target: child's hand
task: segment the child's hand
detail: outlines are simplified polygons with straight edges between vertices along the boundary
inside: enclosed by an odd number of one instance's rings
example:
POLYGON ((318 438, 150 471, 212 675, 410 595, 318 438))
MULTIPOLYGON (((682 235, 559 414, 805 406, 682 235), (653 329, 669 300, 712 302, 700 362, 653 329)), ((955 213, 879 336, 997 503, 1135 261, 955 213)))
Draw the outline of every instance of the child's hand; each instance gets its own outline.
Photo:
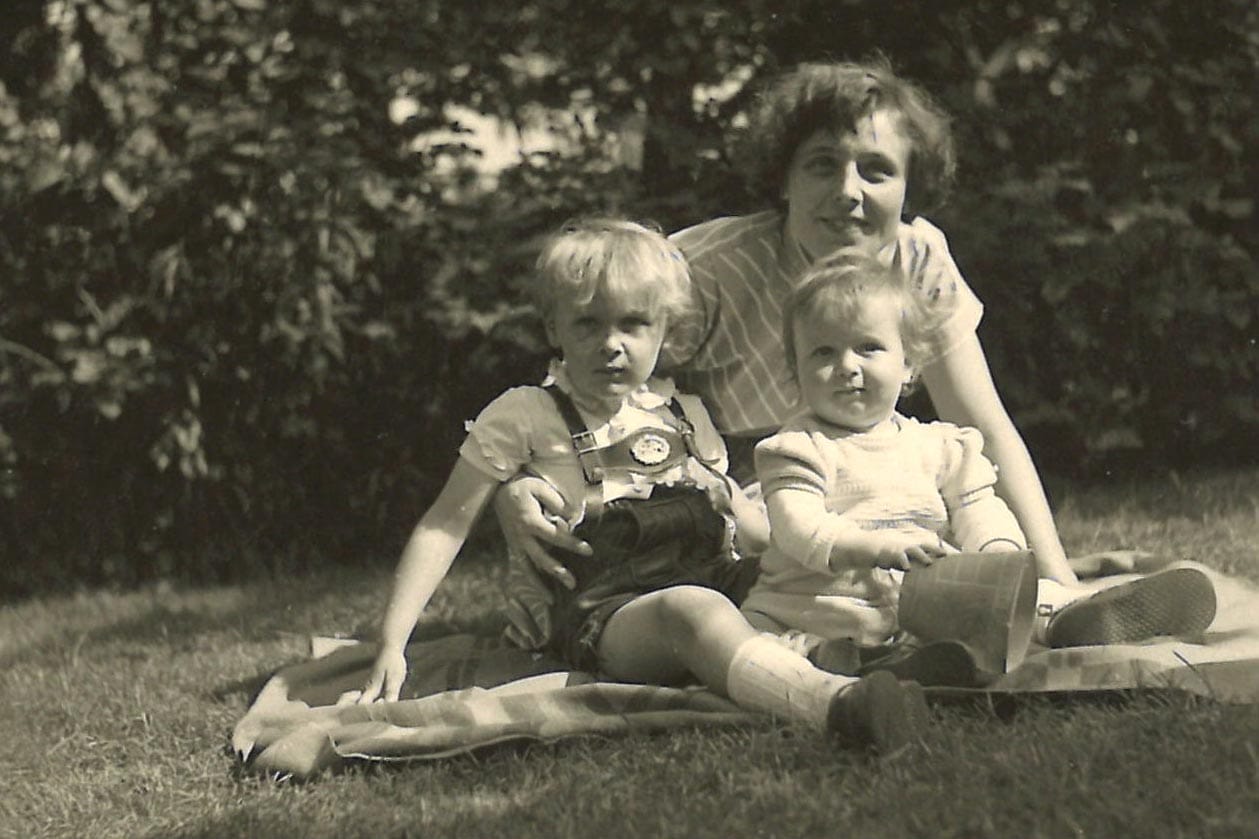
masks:
POLYGON ((935 559, 945 555, 946 549, 938 537, 928 537, 921 534, 907 534, 888 533, 884 534, 871 534, 869 547, 871 564, 876 567, 909 571, 916 566, 926 566, 932 564, 935 559))
POLYGON ((397 701, 399 694, 407 673, 407 665, 403 649, 383 648, 378 655, 370 677, 361 695, 357 700, 357 704, 367 704, 379 699, 385 701, 397 701))

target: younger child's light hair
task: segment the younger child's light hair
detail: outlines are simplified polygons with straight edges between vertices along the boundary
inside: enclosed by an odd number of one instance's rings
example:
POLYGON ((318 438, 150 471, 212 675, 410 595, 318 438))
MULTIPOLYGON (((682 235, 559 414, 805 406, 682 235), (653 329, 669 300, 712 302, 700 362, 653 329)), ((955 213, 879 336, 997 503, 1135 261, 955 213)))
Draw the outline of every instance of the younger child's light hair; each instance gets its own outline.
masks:
POLYGON ((592 218, 570 221, 550 237, 540 253, 536 265, 538 280, 535 297, 540 314, 545 318, 553 317, 559 299, 573 300, 579 305, 586 305, 601 291, 612 294, 643 295, 653 310, 663 314, 670 329, 683 321, 692 310, 691 281, 685 257, 657 228, 631 221, 611 218, 592 218))
POLYGON ((872 298, 881 296, 891 300, 900 312, 900 334, 908 366, 916 373, 931 355, 930 339, 936 318, 897 269, 882 263, 859 248, 848 247, 835 252, 809 269, 784 303, 782 335, 790 372, 794 379, 798 371, 794 340, 796 322, 807 313, 816 313, 840 320, 854 319, 863 305, 872 298))

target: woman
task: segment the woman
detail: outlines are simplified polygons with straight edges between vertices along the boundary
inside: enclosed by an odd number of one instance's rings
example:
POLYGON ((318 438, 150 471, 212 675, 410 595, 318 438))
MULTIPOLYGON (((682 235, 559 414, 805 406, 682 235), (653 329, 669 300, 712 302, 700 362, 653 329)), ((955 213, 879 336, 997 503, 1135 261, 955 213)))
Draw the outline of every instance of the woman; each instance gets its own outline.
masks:
MULTIPOLYGON (((941 203, 956 169, 949 120, 922 89, 896 76, 886 62, 805 64, 783 75, 763 93, 747 136, 749 173, 773 209, 750 216, 715 219, 673 235, 690 263, 702 314, 683 340, 668 348, 661 364, 687 390, 703 398, 731 451, 731 474, 743 482, 752 480, 751 449, 792 413, 798 399, 780 340, 781 303, 807 266, 842 246, 857 245, 900 267, 938 315, 931 357, 920 376, 941 419, 981 430, 1000 473, 998 492, 1014 511, 1038 559, 1040 576, 1068 585, 1078 582, 1066 560, 1036 468, 994 385, 976 330, 983 307, 963 280, 938 229, 916 214, 941 203)), ((558 498, 541 482, 525 480, 501 490, 496 506, 513 553, 527 556, 539 570, 564 579, 563 566, 548 555, 546 545, 581 551, 583 546, 567 532, 558 498)))
MULTIPOLYGON (((755 176, 765 198, 778 203, 778 209, 740 219, 719 219, 681 232, 674 237, 688 258, 709 314, 696 346, 676 370, 679 380, 705 400, 723 434, 754 441, 774 431, 797 403, 778 333, 781 302, 809 264, 841 247, 854 244, 898 265, 932 306, 941 321, 934 334, 934 352, 921 377, 941 419, 981 430, 1001 477, 998 490, 1013 509, 1040 563, 1040 575, 1068 585, 1074 582, 1037 471, 996 390, 976 331, 983 309, 952 261, 943 233, 916 214, 942 202, 956 168, 948 119, 921 89, 895 76, 886 64, 806 64, 780 78, 762 99, 750 136, 755 176), (760 318, 766 327, 742 321, 760 318)), ((733 440, 732 451, 749 448, 733 440)))

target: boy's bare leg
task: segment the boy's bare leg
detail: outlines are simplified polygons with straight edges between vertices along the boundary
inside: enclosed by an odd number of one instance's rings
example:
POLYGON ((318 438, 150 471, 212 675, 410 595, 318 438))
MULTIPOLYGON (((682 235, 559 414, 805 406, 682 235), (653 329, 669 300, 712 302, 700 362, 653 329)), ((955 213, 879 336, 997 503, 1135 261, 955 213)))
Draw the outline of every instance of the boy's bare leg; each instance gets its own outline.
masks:
POLYGON ((622 607, 611 616, 600 640, 599 655, 601 666, 610 677, 626 681, 659 684, 675 684, 695 678, 714 691, 729 697, 727 678, 735 653, 747 640, 761 634, 750 626, 732 602, 719 592, 696 586, 676 586, 647 594, 622 607))
POLYGON ((718 592, 694 586, 679 586, 647 594, 616 611, 605 629, 598 648, 601 666, 609 676, 621 680, 662 684, 677 683, 692 674, 713 690, 729 697, 743 708, 769 713, 832 732, 844 740, 889 754, 920 738, 929 720, 920 686, 901 682, 884 672, 864 680, 824 672, 774 638, 753 629, 732 602, 718 592))

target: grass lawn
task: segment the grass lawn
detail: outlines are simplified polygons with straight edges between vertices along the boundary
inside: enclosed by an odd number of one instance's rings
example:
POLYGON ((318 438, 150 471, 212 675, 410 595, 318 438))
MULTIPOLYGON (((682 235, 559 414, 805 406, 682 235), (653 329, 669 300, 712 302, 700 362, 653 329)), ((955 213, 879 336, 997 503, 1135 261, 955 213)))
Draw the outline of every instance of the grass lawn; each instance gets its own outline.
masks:
MULTIPOLYGON (((337 571, 239 586, 191 589, 157 586, 133 593, 90 592, 7 605, 0 617, 0 837, 377 837, 381 836, 560 837, 676 836, 681 837, 1259 837, 1259 707, 1221 705, 1180 696, 1130 697, 1111 702, 1030 700, 1010 709, 937 708, 938 723, 920 750, 885 763, 835 749, 802 730, 767 722, 741 729, 693 730, 619 739, 583 738, 552 745, 510 746, 436 763, 358 767, 305 784, 277 782, 236 772, 227 737, 264 675, 305 655, 307 635, 371 631, 393 570, 389 561, 360 572, 337 571)), ((1259 469, 1155 478, 1143 482, 1059 493, 1059 524, 1071 554, 1125 546, 1165 552, 1259 582, 1259 469)), ((492 628, 497 600, 494 563, 474 556, 458 563, 437 599, 435 620, 463 628, 492 628)))

